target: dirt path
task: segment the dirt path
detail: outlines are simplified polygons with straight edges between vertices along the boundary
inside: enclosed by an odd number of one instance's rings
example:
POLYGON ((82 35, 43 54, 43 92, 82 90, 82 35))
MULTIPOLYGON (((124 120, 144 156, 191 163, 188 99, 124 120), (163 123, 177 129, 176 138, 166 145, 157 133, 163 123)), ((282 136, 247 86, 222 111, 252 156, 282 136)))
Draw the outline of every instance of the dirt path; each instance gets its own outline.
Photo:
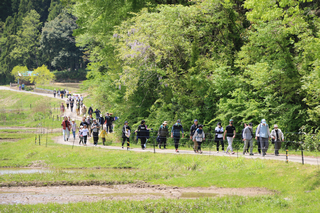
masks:
POLYGON ((203 188, 198 187, 196 188, 185 188, 171 187, 156 185, 151 185, 143 183, 141 184, 136 184, 117 185, 97 186, 69 186, 47 187, 12 187, 14 188, 2 187, 0 190, 0 204, 26 204, 49 203, 53 202, 58 203, 81 202, 94 202, 100 200, 123 200, 127 199, 132 200, 158 199, 162 198, 181 199, 192 199, 204 197, 219 197, 227 195, 250 196, 269 195, 275 193, 263 188, 219 188, 215 187, 203 188))
MULTIPOLYGON (((259 158, 260 159, 268 159, 275 160, 286 161, 286 157, 285 155, 275 156, 274 155, 269 153, 264 157, 259 156, 261 155, 248 156, 250 155, 243 155, 239 152, 239 156, 242 156, 246 158, 255 159, 259 158)), ((8 90, 18 92, 23 92, 31 94, 35 94, 49 97, 54 98, 52 94, 47 94, 32 92, 15 90, 8 87, 0 86, 0 90, 8 90)), ((320 159, 313 157, 304 157, 304 164, 319 165, 320 163, 320 159)), ((203 151, 203 155, 225 156, 236 157, 238 156, 236 155, 227 155, 221 152, 219 153, 207 151, 203 151)), ((54 138, 55 142, 66 145, 73 145, 73 139, 68 142, 64 142, 62 137, 63 136, 54 138)), ((301 156, 291 156, 289 152, 289 162, 295 162, 300 163, 303 161, 302 160, 301 156)), ((81 120, 81 117, 77 116, 76 113, 70 111, 70 109, 66 111, 66 115, 76 119, 77 120, 81 120)), ((156 149, 156 153, 176 154, 174 150, 162 150, 156 149)), ((98 147, 115 150, 122 150, 122 147, 106 146, 98 145, 98 147)), ((129 151, 144 152, 153 152, 155 151, 151 148, 147 148, 146 150, 140 150, 142 149, 134 148, 136 149, 132 149, 129 151)), ((180 150, 180 154, 196 154, 191 150, 180 150)), ((79 146, 79 145, 76 141, 74 144, 75 146, 79 146)), ((88 146, 93 146, 93 145, 89 143, 88 146)))
MULTIPOLYGON (((60 99, 62 98, 57 98, 53 97, 53 94, 40 93, 36 92, 26 91, 22 90, 20 91, 15 89, 9 88, 11 87, 0 86, 0 90, 5 90, 17 92, 23 93, 32 94, 43 96, 51 98, 54 98, 58 100, 61 100, 61 102, 65 102, 66 100, 66 98, 60 99)), ((81 116, 77 116, 75 111, 75 107, 74 109, 74 113, 73 111, 72 113, 70 107, 68 110, 67 108, 64 115, 69 116, 73 119, 81 121, 79 120, 81 120, 81 116)))

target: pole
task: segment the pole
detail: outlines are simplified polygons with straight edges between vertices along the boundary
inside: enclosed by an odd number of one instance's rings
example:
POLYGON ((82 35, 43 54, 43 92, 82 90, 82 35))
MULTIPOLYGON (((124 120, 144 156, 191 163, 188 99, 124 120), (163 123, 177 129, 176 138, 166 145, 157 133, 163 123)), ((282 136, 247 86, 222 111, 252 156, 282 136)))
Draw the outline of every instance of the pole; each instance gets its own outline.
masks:
POLYGON ((40 133, 39 136, 39 145, 41 145, 40 142, 40 133))
POLYGON ((301 149, 302 161, 303 166, 304 164, 304 158, 303 153, 303 149, 301 149))
POLYGON ((288 148, 286 148, 286 163, 288 163, 288 148))

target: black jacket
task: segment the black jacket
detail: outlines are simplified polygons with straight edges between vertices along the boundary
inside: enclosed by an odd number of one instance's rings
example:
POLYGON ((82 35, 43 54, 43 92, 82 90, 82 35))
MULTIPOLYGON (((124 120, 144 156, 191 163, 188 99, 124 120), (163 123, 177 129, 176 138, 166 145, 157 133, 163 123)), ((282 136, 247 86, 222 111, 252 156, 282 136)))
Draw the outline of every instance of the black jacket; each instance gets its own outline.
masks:
POLYGON ((137 130, 138 136, 138 137, 142 138, 146 138, 149 137, 149 131, 147 130, 147 126, 145 125, 139 125, 138 128, 138 132, 137 130))
POLYGON ((162 126, 159 127, 158 134, 159 136, 165 138, 163 137, 168 137, 169 135, 169 131, 167 126, 160 125, 162 126))
POLYGON ((193 136, 195 132, 198 128, 199 125, 197 125, 193 124, 190 129, 190 136, 193 136))
POLYGON ((93 113, 93 110, 91 106, 90 106, 88 110, 88 113, 89 115, 93 113))

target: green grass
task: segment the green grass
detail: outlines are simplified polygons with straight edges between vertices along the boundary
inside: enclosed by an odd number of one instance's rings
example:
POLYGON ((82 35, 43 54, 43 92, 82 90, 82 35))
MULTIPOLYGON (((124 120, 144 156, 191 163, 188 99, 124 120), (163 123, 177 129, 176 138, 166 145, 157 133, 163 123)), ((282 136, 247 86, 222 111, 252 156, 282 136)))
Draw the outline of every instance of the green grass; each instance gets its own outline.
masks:
POLYGON ((61 127, 61 121, 56 121, 56 116, 61 113, 57 110, 59 105, 61 104, 61 100, 51 98, 37 95, 21 93, 12 91, 1 91, 0 100, 2 104, 0 108, 0 117, 1 121, 0 125, 5 127, 9 126, 32 127, 37 127, 41 126, 50 128, 54 128, 61 127), (55 116, 55 121, 53 121, 52 116, 55 116))
POLYGON ((99 212, 103 211, 116 212, 167 211, 175 212, 180 211, 208 211, 253 212, 257 210, 262 210, 268 212, 319 212, 318 199, 320 195, 319 183, 320 172, 316 166, 267 160, 238 158, 219 157, 195 155, 181 155, 141 153, 122 151, 115 151, 96 148, 63 146, 49 141, 48 146, 35 144, 32 138, 13 143, 0 143, 0 166, 26 166, 35 161, 41 160, 50 167, 56 169, 54 173, 16 174, 0 175, 0 183, 12 182, 33 181, 78 181, 89 180, 132 182, 140 180, 155 184, 184 187, 207 187, 211 186, 224 187, 264 187, 270 190, 275 190, 277 194, 267 196, 246 198, 248 197, 203 198, 196 200, 177 200, 163 199, 154 201, 150 200, 141 202, 137 201, 103 201, 95 203, 58 204, 18 205, 0 205, 0 212, 20 211, 56 211, 83 211, 99 212), (108 170, 79 170, 74 173, 63 172, 61 168, 94 168, 101 167, 111 168, 126 167, 132 169, 108 170))

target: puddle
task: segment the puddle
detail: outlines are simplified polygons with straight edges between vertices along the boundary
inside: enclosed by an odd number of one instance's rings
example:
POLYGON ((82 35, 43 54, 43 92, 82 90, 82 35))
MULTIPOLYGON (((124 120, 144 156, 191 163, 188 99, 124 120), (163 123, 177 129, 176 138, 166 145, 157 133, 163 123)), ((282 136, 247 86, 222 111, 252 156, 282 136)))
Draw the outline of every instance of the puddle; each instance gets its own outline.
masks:
POLYGON ((25 168, 7 168, 3 169, 0 169, 0 175, 11 174, 25 174, 40 173, 44 173, 53 172, 53 170, 45 169, 37 169, 31 168, 33 169, 25 168))
POLYGON ((154 185, 150 185, 146 183, 138 183, 134 184, 115 185, 95 186, 69 186, 35 187, 0 187, 0 204, 15 204, 19 203, 24 204, 51 203, 59 203, 82 202, 84 201, 89 202, 95 202, 99 200, 138 200, 140 201, 148 199, 159 199, 163 198, 170 199, 183 199, 214 198, 228 195, 249 196, 254 196, 269 195, 275 193, 263 188, 221 188, 213 187, 205 188, 201 187, 193 188, 183 188, 154 185))

